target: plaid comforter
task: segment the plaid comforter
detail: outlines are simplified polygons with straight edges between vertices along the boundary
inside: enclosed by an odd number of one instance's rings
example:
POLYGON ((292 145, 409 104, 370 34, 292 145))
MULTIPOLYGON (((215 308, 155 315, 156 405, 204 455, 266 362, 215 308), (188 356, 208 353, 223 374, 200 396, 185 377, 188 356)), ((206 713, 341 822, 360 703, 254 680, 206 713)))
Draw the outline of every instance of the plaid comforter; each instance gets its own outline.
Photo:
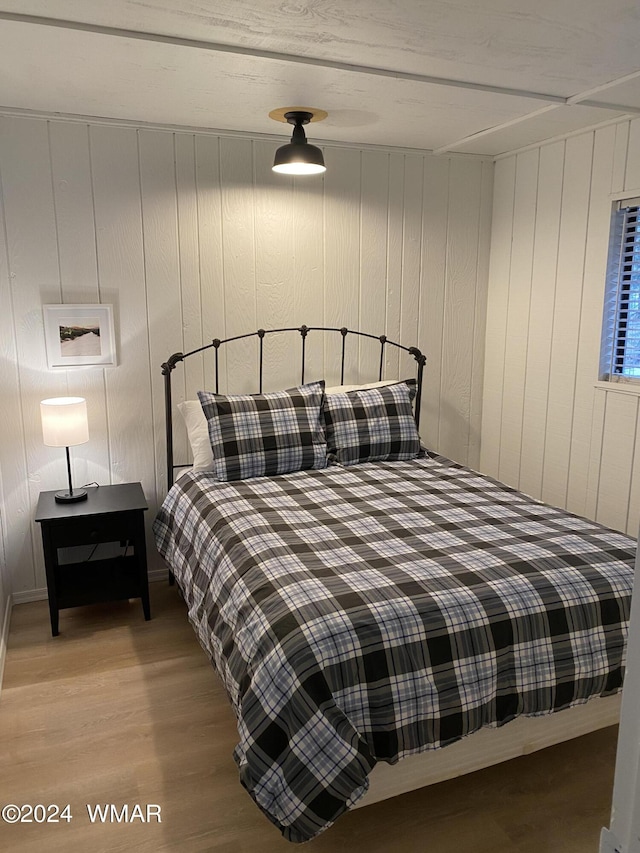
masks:
POLYGON ((219 672, 238 719, 239 743, 234 752, 242 782, 258 805, 290 841, 304 841, 318 834, 366 792, 368 774, 379 759, 392 763, 407 754, 444 746, 484 726, 502 725, 517 716, 546 714, 621 689, 635 547, 631 538, 543 504, 445 459, 428 457, 407 462, 370 463, 229 483, 216 482, 208 472, 186 473, 170 491, 154 524, 158 547, 181 586, 197 636, 219 672))

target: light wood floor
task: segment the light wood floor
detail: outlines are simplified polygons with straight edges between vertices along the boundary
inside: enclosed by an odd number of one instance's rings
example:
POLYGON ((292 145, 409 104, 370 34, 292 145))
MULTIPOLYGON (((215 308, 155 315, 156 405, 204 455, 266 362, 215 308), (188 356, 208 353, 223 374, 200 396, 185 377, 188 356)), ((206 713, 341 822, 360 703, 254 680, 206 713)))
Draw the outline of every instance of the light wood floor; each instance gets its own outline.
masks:
MULTIPOLYGON (((239 784, 231 753, 236 741, 235 722, 218 680, 197 643, 175 589, 159 583, 151 585, 152 622, 144 623, 139 602, 62 611, 59 638, 50 637, 47 604, 42 602, 14 607, 0 708, 0 804, 70 804, 74 820, 57 824, 0 824, 0 850, 16 853, 107 853, 179 851, 183 853, 281 853, 294 850, 260 812, 239 784), (159 804, 162 810, 162 824, 90 824, 86 804, 159 804)), ((318 853, 487 853, 596 853, 601 825, 608 825, 617 731, 610 728, 511 762, 344 815, 335 825, 305 848, 318 853)))

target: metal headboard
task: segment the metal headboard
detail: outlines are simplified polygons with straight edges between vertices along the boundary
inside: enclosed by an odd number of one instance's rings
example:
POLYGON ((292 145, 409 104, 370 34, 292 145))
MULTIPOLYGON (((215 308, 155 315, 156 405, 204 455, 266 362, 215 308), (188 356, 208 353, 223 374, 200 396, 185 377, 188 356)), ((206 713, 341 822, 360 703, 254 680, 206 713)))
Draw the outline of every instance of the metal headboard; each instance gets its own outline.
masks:
POLYGON ((178 352, 173 354, 160 366, 165 379, 165 406, 167 489, 172 485, 175 468, 185 467, 186 463, 174 464, 171 374, 178 363, 191 356, 213 348, 215 359, 215 393, 219 393, 219 351, 221 346, 230 342, 255 337, 259 338, 259 394, 263 391, 263 347, 265 335, 287 332, 297 332, 301 337, 301 385, 305 380, 306 341, 309 332, 338 332, 341 336, 341 355, 340 384, 344 384, 345 357, 347 336, 354 336, 377 340, 380 344, 380 352, 378 378, 382 379, 385 349, 389 345, 410 354, 417 363, 417 389, 414 406, 415 425, 419 427, 423 372, 426 358, 418 348, 405 346, 387 339, 386 335, 376 335, 350 330, 346 328, 303 326, 267 330, 259 329, 257 331, 224 339, 213 339, 211 343, 186 353, 178 352))

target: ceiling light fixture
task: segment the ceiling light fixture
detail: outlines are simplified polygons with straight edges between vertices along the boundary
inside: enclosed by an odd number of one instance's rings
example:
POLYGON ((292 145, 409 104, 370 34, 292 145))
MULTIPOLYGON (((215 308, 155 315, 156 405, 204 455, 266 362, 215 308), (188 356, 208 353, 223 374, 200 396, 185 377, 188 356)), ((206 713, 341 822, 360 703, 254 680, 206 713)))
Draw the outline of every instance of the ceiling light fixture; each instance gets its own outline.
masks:
POLYGON ((319 174, 326 171, 323 155, 321 149, 307 142, 304 127, 308 122, 323 120, 328 115, 325 111, 306 108, 281 108, 270 112, 270 117, 276 120, 285 121, 294 126, 291 142, 277 149, 274 160, 273 171, 280 173, 292 175, 300 175, 319 174))

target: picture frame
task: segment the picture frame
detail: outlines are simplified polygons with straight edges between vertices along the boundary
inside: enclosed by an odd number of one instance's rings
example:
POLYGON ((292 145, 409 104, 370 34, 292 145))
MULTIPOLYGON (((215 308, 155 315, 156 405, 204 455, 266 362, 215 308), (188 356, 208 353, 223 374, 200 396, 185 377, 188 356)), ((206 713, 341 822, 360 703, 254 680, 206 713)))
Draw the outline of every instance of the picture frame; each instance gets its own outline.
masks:
POLYGON ((48 365, 49 369, 94 366, 108 367, 116 365, 116 351, 112 304, 52 304, 43 306, 45 340, 48 365))

